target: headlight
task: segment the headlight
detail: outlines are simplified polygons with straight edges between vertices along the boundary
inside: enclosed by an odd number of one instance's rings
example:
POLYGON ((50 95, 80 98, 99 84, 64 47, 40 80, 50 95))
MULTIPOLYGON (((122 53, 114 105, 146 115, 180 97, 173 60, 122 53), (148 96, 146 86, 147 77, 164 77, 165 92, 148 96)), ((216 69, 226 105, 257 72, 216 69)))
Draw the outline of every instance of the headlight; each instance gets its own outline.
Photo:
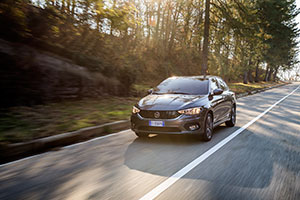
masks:
POLYGON ((183 110, 179 110, 178 113, 188 115, 196 115, 201 113, 199 112, 201 112, 203 108, 201 107, 194 107, 196 108, 191 108, 183 110))
POLYGON ((136 108, 138 107, 133 106, 132 110, 133 111, 131 112, 135 114, 140 112, 140 109, 136 108))

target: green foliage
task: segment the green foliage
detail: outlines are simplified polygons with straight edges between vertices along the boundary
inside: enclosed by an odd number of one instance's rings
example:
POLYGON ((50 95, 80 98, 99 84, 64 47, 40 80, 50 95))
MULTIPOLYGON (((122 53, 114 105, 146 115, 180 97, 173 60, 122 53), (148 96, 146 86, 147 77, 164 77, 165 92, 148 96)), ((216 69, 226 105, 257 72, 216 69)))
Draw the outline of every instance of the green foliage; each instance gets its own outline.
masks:
POLYGON ((1 112, 0 121, 0 144, 6 142, 17 142, 26 141, 42 137, 58 134, 65 132, 72 131, 91 126, 98 125, 109 122, 128 119, 132 110, 132 105, 136 104, 137 98, 127 97, 120 98, 114 97, 92 98, 74 101, 65 101, 43 105, 28 107, 12 107, 6 110, 5 114, 1 112))
POLYGON ((285 68, 292 67, 296 62, 295 58, 296 54, 295 49, 297 45, 296 38, 299 34, 299 32, 296 27, 297 25, 294 19, 300 11, 296 9, 295 1, 282 1, 270 0, 268 1, 258 1, 260 12, 261 24, 260 24, 264 31, 269 37, 264 41, 268 47, 264 55, 264 59, 274 68, 278 66, 285 68))

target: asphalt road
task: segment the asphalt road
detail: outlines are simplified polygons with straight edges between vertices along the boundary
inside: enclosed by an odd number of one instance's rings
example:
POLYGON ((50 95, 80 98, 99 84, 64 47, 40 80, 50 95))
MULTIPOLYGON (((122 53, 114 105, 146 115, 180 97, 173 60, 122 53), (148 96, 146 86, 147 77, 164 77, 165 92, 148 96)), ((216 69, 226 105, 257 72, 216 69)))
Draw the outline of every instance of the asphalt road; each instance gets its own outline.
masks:
POLYGON ((237 109, 237 125, 232 128, 221 126, 215 129, 215 133, 212 141, 208 142, 199 141, 193 137, 183 136, 156 136, 145 139, 139 139, 129 130, 80 144, 68 147, 9 164, 0 166, 0 199, 118 199, 139 199, 143 197, 150 197, 156 189, 160 189, 155 199, 296 199, 300 199, 300 88, 275 106, 268 112, 219 149, 181 176, 173 175, 190 163, 218 145, 226 138, 262 113, 275 103, 296 89, 300 84, 289 85, 239 99, 237 109), (173 183, 169 185, 163 185, 169 181, 173 183))

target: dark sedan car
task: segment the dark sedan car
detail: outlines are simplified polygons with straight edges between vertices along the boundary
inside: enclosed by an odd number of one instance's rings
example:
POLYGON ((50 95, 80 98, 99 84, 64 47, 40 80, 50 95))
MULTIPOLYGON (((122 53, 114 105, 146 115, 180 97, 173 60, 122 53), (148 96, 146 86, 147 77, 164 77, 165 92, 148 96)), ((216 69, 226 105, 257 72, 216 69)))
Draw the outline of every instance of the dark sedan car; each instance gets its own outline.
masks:
POLYGON ((234 126, 236 121, 236 101, 235 94, 231 91, 229 89, 227 85, 220 77, 214 76, 187 76, 183 77, 172 77, 167 79, 162 82, 155 88, 149 91, 149 95, 143 98, 133 107, 131 119, 131 127, 138 137, 147 136, 152 133, 157 134, 196 134, 200 136, 205 140, 208 141, 212 138, 213 128, 223 123, 230 127, 234 126))

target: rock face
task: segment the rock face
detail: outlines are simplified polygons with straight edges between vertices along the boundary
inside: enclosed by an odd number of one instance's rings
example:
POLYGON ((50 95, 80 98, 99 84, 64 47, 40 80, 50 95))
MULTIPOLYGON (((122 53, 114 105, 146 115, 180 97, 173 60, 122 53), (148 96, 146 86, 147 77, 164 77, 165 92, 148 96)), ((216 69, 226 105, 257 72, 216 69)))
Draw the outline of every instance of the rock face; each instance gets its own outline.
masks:
POLYGON ((86 68, 75 64, 70 60, 61 57, 47 52, 40 51, 25 45, 8 42, 0 39, 0 90, 1 94, 0 103, 0 108, 19 105, 31 105, 38 104, 66 99, 101 96, 106 94, 115 95, 119 93, 120 84, 118 80, 104 76, 98 72, 91 72, 86 68))

